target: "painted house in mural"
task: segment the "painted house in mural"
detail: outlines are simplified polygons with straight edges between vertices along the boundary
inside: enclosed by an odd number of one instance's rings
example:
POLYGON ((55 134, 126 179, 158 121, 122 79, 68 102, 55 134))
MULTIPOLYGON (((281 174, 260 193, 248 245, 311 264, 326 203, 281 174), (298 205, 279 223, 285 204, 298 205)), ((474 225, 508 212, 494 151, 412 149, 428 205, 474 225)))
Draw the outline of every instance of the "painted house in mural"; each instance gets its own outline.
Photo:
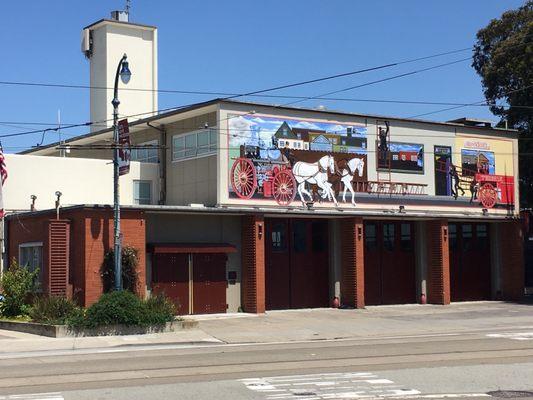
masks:
MULTIPOLYGON (((140 294, 165 293, 177 302, 181 314, 247 311, 260 314, 266 310, 329 306, 336 296, 344 307, 422 302, 447 304, 452 301, 520 298, 524 291, 522 251, 518 198, 518 139, 515 131, 479 125, 474 121, 436 122, 344 112, 275 106, 230 100, 213 100, 130 122, 131 143, 150 152, 136 161, 135 177, 121 178, 121 189, 133 192, 132 202, 122 206, 123 243, 139 249, 140 294), (385 161, 378 169, 379 128, 387 125, 385 161)), ((95 198, 96 185, 79 186, 78 174, 61 173, 62 205, 59 220, 52 206, 32 210, 25 202, 8 207, 11 198, 28 199, 37 184, 46 193, 54 193, 58 180, 39 179, 27 169, 44 168, 44 160, 61 160, 61 171, 73 170, 68 163, 88 163, 83 169, 87 182, 99 182, 91 163, 108 164, 113 151, 104 147, 113 136, 111 127, 66 140, 72 150, 62 158, 56 144, 25 151, 18 156, 32 161, 13 164, 6 185, 7 259, 19 258, 30 250, 42 257, 34 263, 43 267, 44 291, 67 294, 88 306, 103 292, 99 272, 104 252, 112 248, 112 184, 97 185, 106 195, 95 198), (92 144, 94 151, 75 150, 76 145, 92 144), (59 249, 68 256, 60 259, 50 256, 59 249)), ((131 100, 125 91, 120 105, 131 100)), ((144 29, 129 23, 130 29, 144 29)))

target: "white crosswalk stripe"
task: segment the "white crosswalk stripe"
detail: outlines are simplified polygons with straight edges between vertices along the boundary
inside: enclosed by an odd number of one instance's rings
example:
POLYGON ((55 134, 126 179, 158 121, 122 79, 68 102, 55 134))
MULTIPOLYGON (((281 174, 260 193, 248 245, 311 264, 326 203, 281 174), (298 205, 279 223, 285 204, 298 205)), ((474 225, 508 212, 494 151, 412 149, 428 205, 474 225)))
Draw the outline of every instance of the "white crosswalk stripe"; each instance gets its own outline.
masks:
POLYGON ((399 398, 421 394, 417 389, 404 388, 390 380, 381 378, 374 373, 366 372, 359 373, 333 373, 254 378, 240 380, 250 390, 264 394, 267 400, 282 400, 294 398, 309 400, 350 399, 391 398, 399 398))
POLYGON ((64 400, 64 397, 58 392, 51 393, 45 393, 27 394, 0 396, 0 400, 64 400))
POLYGON ((485 335, 488 337, 495 338, 501 338, 515 340, 523 341, 528 340, 533 340, 533 332, 510 332, 508 333, 489 334, 485 335))

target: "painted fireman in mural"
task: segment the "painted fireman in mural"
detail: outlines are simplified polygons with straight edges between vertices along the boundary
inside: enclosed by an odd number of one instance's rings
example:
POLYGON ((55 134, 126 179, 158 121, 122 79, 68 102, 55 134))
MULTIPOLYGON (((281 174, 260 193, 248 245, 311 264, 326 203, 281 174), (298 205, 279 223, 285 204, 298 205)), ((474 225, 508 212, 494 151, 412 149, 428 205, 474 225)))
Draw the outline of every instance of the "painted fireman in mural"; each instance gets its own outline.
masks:
MULTIPOLYGON (((391 140, 391 128, 388 121, 377 122, 375 130, 375 151, 369 153, 367 143, 367 126, 360 124, 348 124, 253 115, 235 116, 229 117, 229 175, 230 197, 247 200, 274 199, 279 205, 287 206, 296 201, 305 206, 317 202, 338 206, 342 204, 356 206, 356 198, 374 195, 418 199, 430 197, 426 191, 428 184, 422 179, 409 179, 412 174, 425 176, 425 144, 391 140), (369 161, 373 161, 376 171, 376 180, 369 180, 367 173, 369 161)), ((496 174, 496 160, 488 142, 470 141, 457 138, 458 155, 453 153, 452 146, 432 146, 435 160, 434 176, 435 192, 432 196, 444 202, 451 200, 490 208, 500 205, 513 205, 514 179, 512 175, 496 174)))

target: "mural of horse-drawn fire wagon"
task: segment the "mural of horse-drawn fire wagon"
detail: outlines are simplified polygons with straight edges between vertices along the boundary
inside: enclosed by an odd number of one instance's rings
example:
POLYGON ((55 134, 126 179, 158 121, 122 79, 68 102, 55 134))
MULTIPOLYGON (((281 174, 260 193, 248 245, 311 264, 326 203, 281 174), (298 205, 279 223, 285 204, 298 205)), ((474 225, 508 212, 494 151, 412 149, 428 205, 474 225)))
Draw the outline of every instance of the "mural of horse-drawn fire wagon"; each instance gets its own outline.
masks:
POLYGON ((279 205, 286 206, 292 203, 297 196, 303 204, 315 201, 314 194, 318 194, 319 201, 328 201, 338 205, 337 194, 343 189, 342 199, 345 203, 347 192, 351 192, 351 201, 355 206, 355 193, 353 182, 358 179, 366 179, 366 128, 359 126, 292 120, 281 120, 271 117, 241 116, 230 125, 230 165, 229 178, 231 191, 238 199, 274 199, 279 205))
POLYGON ((459 196, 459 191, 463 197, 466 193, 463 186, 466 186, 470 193, 470 203, 476 200, 485 208, 493 208, 497 205, 510 205, 514 204, 514 177, 505 175, 497 175, 493 173, 493 168, 489 168, 488 164, 481 158, 481 162, 477 163, 474 168, 469 168, 448 163, 439 163, 439 170, 447 173, 450 181, 451 190, 451 194, 456 200, 459 196))

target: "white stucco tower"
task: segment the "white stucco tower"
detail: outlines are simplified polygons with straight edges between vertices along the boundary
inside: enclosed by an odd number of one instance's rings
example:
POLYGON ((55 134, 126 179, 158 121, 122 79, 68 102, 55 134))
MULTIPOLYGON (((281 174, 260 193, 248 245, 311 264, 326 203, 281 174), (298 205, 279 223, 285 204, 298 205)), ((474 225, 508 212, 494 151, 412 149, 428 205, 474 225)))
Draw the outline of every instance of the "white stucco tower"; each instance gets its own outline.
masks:
POLYGON ((119 81, 119 114, 121 118, 128 116, 130 121, 151 116, 155 114, 158 107, 157 40, 157 27, 144 25, 129 22, 128 13, 123 11, 111 12, 112 18, 100 20, 84 28, 82 32, 82 50, 90 64, 90 121, 105 121, 91 126, 91 131, 95 131, 112 126, 112 118, 113 108, 111 104, 116 70, 121 57, 126 53, 132 74, 130 82, 126 85, 119 81), (123 90, 125 89, 145 89, 143 90, 123 90))

